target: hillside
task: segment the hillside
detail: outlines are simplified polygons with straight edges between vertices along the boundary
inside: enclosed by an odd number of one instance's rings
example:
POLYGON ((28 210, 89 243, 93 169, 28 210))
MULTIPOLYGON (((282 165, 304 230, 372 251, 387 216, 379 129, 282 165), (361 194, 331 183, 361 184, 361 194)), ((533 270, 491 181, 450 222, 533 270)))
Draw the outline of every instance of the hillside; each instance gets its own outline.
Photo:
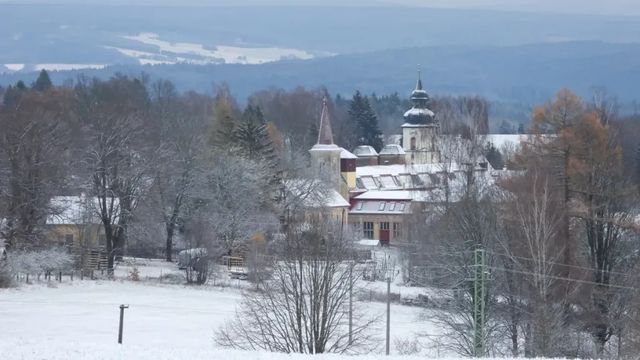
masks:
MULTIPOLYGON (((414 83, 417 64, 422 64, 425 84, 432 95, 445 94, 478 94, 496 102, 527 105, 543 102, 560 88, 569 87, 587 97, 594 86, 604 87, 624 103, 628 103, 636 99, 635 88, 640 79, 640 44, 614 44, 598 42, 567 42, 510 46, 445 46, 410 48, 359 53, 299 61, 285 61, 256 65, 225 64, 217 65, 198 65, 184 64, 145 66, 137 65, 118 65, 102 69, 55 72, 51 74, 54 82, 61 83, 82 74, 104 78, 118 72, 133 75, 148 74, 153 78, 164 78, 175 82, 179 89, 210 92, 214 83, 229 82, 234 93, 242 98, 257 90, 272 87, 293 88, 300 85, 309 88, 325 86, 333 93, 350 95, 357 89, 367 93, 382 93, 398 92, 402 95, 408 94, 414 83)), ((31 82, 35 79, 36 73, 0 74, 0 85, 7 85, 21 79, 31 82)))

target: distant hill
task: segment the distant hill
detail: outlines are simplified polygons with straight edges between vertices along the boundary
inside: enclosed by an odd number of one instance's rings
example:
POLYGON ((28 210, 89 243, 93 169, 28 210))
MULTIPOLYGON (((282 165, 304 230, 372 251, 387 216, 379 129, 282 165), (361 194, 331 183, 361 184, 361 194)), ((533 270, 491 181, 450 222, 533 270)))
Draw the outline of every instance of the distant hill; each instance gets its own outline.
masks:
POLYGON ((143 45, 124 38, 144 32, 155 33, 167 41, 196 43, 208 48, 221 45, 240 46, 269 46, 300 49, 316 54, 336 53, 341 54, 399 48, 444 45, 517 45, 547 42, 595 40, 609 42, 633 42, 640 39, 640 17, 557 14, 393 6, 362 7, 308 6, 230 6, 222 7, 136 6, 110 5, 111 1, 102 1, 107 5, 85 4, 78 0, 77 4, 67 5, 0 4, 0 64, 31 63, 110 64, 136 61, 112 48, 120 47, 143 51, 153 50, 153 46, 143 45))
MULTIPOLYGON (((414 86, 417 64, 422 64, 424 83, 431 94, 478 94, 497 102, 531 105, 546 100, 562 87, 568 87, 587 97, 594 87, 604 87, 623 102, 629 103, 637 99, 637 85, 640 81, 640 44, 615 44, 600 42, 567 42, 515 46, 442 46, 398 49, 358 53, 301 61, 286 61, 257 65, 189 65, 185 64, 148 66, 130 65, 118 65, 99 70, 63 71, 50 73, 54 82, 61 83, 82 73, 90 76, 107 77, 117 72, 134 75, 146 73, 153 78, 163 78, 175 82, 179 89, 210 92, 214 83, 228 82, 235 94, 242 98, 257 90, 272 87, 292 88, 302 86, 310 88, 325 86, 333 93, 351 95, 357 88, 365 93, 383 93, 397 92, 405 97, 414 86)), ((34 74, 0 74, 0 86, 22 79, 30 82, 36 78, 34 74)))

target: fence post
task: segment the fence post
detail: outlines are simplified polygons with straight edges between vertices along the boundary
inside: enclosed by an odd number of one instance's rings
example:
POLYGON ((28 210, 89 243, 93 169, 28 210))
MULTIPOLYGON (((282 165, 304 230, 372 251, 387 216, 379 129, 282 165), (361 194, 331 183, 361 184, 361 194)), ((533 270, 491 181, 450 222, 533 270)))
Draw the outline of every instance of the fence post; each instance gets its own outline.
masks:
POLYGON ((130 306, 126 305, 120 305, 120 318, 119 325, 118 340, 118 344, 122 344, 123 334, 123 324, 124 314, 124 310, 130 306))
POLYGON ((62 271, 59 271, 59 282, 62 282, 62 271))
POLYGON ((387 314, 386 321, 386 355, 388 356, 390 353, 390 308, 391 294, 390 290, 391 278, 390 275, 387 279, 387 311, 386 316, 387 314))

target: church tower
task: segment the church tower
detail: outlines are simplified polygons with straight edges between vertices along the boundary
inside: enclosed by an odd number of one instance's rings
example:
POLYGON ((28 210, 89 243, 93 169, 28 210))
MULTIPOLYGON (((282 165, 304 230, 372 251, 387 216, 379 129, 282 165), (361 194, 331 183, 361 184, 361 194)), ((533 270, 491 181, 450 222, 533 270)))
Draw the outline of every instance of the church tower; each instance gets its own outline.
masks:
POLYGON ((405 112, 404 117, 404 123, 402 126, 402 137, 403 149, 406 155, 406 164, 423 164, 438 163, 440 159, 437 141, 439 130, 439 124, 433 111, 428 108, 430 99, 427 93, 423 88, 421 78, 420 70, 418 70, 418 78, 415 89, 411 95, 412 108, 405 112))
POLYGON ((312 168, 318 178, 323 180, 335 190, 340 191, 341 185, 341 148, 333 143, 333 137, 326 97, 323 102, 317 143, 309 150, 312 168))

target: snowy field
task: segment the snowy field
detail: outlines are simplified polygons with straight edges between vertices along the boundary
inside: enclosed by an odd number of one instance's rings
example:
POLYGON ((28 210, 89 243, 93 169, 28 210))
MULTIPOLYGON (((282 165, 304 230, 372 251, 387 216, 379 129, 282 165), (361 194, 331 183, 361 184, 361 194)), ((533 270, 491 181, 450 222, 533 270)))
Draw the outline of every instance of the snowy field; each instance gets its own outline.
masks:
MULTIPOLYGON (((130 267, 121 265, 116 273, 116 280, 73 280, 65 277, 63 283, 43 282, 0 291, 0 359, 174 359, 178 358, 203 359, 214 359, 221 349, 216 349, 213 340, 214 331, 233 315, 241 297, 241 288, 248 283, 238 280, 217 281, 225 286, 208 286, 202 287, 181 285, 180 273, 173 264, 146 261, 138 265, 141 281, 135 282, 127 279, 130 267), (120 303, 131 306, 125 311, 124 346, 117 345, 118 316, 120 303)), ((420 308, 392 305, 392 338, 410 339, 428 327, 418 322, 420 308)), ((385 310, 385 303, 373 302, 365 304, 367 315, 383 317, 385 310)), ((231 352, 225 359, 272 359, 263 354, 240 354, 231 352)), ((374 331, 384 343, 384 323, 380 322, 374 331)))
MULTIPOLYGON (((246 281, 217 279, 220 286, 186 286, 179 283, 181 274, 174 265, 156 261, 137 262, 141 281, 129 281, 130 265, 119 266, 115 280, 81 280, 65 278, 63 282, 43 282, 0 291, 0 359, 110 359, 197 359, 253 360, 304 359, 309 357, 279 354, 238 352, 217 348, 213 341, 214 331, 233 315, 240 300, 242 288, 247 286, 246 281), (120 303, 130 305, 125 314, 123 346, 116 344, 120 303)), ((413 339, 417 334, 432 335, 439 333, 436 328, 419 317, 423 313, 420 308, 392 304, 392 354, 396 354, 394 339, 413 339)), ((376 354, 356 357, 358 360, 389 359, 382 354, 384 343, 384 322, 380 321, 372 330, 380 340, 380 348, 376 354)), ((384 317, 385 303, 369 302, 364 304, 367 315, 384 317)), ((444 358, 448 355, 435 346, 424 346, 420 358, 444 358)), ((318 356, 313 359, 338 359, 342 356, 318 356)), ((394 284, 394 290, 413 292, 413 288, 403 289, 394 284)), ((394 355, 393 359, 400 358, 409 360, 419 358, 394 355)), ((374 283, 376 292, 385 283, 374 283)))

